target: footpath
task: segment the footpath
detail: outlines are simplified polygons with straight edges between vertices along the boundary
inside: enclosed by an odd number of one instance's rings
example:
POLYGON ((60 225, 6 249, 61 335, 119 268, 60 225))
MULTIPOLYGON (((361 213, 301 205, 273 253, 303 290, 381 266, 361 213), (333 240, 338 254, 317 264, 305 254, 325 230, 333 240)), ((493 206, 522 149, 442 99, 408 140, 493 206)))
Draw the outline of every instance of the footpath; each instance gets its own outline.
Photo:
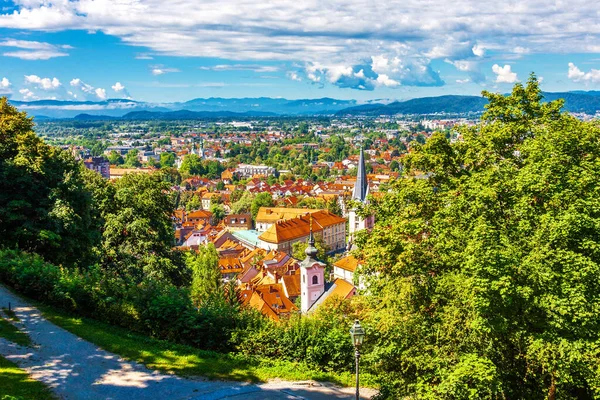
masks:
MULTIPOLYGON (((140 364, 122 359, 118 355, 105 351, 46 320, 39 310, 29 304, 0 285, 0 306, 5 307, 10 303, 20 321, 13 323, 27 334, 34 343, 34 347, 22 347, 0 337, 0 355, 13 362, 30 374, 32 378, 45 383, 61 399, 76 400, 99 399, 111 400, 230 399, 247 399, 251 400, 266 399, 354 399, 354 388, 340 388, 330 384, 311 382, 272 381, 261 384, 183 378, 151 370, 140 364)), ((361 389, 362 398, 366 399, 375 394, 373 390, 361 389)))

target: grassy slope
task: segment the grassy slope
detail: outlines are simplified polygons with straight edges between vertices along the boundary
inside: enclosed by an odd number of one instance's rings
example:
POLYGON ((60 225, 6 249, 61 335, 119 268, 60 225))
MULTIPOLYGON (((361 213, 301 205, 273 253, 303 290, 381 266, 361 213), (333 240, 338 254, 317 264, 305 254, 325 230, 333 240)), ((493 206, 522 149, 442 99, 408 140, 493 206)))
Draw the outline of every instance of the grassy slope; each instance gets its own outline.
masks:
MULTIPOLYGON (((171 372, 181 376, 204 376, 211 379, 233 380, 257 382, 277 378, 288 380, 305 380, 309 379, 332 382, 344 386, 353 386, 355 377, 350 373, 345 372, 337 374, 315 371, 300 363, 253 358, 244 356, 204 351, 191 347, 149 338, 126 330, 91 319, 75 317, 51 307, 37 304, 45 317, 52 322, 76 335, 124 358, 145 364, 148 368, 171 372)), ((372 386, 373 380, 367 375, 360 376, 364 386, 372 386)))
POLYGON ((22 399, 31 399, 40 400, 55 399, 47 387, 43 384, 30 378, 26 372, 20 369, 13 363, 0 356, 0 395, 3 396, 7 395, 22 399))

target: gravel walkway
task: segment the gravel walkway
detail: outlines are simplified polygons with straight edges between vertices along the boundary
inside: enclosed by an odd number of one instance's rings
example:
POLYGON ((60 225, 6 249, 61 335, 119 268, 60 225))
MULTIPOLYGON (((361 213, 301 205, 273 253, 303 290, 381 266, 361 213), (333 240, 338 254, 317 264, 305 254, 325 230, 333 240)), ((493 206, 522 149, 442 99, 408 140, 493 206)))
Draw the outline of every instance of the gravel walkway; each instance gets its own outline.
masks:
MULTIPOLYGON (((339 388, 329 384, 321 384, 313 382, 297 382, 275 381, 258 385, 238 382, 210 381, 199 379, 187 379, 151 370, 140 364, 124 360, 117 355, 107 352, 59 327, 46 320, 38 310, 0 285, 0 307, 7 307, 9 301, 20 321, 16 325, 28 334, 34 343, 34 348, 21 347, 0 337, 0 354, 31 374, 32 378, 47 384, 59 398, 73 400, 96 399, 126 400, 161 399, 267 399, 352 399, 354 390, 350 388, 339 388)), ((374 391, 362 389, 363 395, 373 396, 374 391)))

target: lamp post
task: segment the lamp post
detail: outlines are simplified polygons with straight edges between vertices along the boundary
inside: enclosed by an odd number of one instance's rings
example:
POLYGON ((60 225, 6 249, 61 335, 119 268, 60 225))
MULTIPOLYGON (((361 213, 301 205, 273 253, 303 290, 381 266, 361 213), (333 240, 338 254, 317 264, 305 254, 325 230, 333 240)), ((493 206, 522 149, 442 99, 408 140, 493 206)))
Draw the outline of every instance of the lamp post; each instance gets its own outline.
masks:
POLYGON ((353 326, 351 327, 350 332, 351 338, 355 348, 355 357, 356 379, 356 400, 360 400, 359 387, 359 366, 360 354, 359 349, 363 342, 365 335, 365 330, 360 324, 359 320, 356 319, 353 326))

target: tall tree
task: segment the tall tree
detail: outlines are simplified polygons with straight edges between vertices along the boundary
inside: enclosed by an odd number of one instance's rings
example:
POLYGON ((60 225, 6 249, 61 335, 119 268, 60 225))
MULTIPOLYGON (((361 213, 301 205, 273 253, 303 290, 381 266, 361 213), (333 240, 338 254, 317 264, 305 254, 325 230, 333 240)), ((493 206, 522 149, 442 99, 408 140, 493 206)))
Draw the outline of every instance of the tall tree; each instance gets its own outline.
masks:
POLYGON ((224 293, 221 274, 218 263, 219 256, 214 245, 212 243, 199 248, 197 253, 189 253, 186 259, 186 263, 192 274, 191 295, 193 303, 199 307, 208 302, 212 302, 224 299, 224 293))
POLYGON ((0 98, 0 245, 39 253, 48 260, 60 264, 84 264, 93 261, 93 248, 98 244, 100 221, 91 210, 92 195, 84 183, 84 173, 82 164, 76 161, 71 154, 46 144, 33 131, 33 122, 24 112, 19 112, 9 104, 6 98, 0 98))
POLYGON ((408 177, 392 184, 393 191, 372 204, 377 222, 374 229, 358 239, 365 277, 369 285, 373 348, 366 360, 384 377, 384 393, 395 398, 594 398, 600 396, 598 357, 600 339, 600 267, 600 143, 600 126, 559 113, 562 102, 542 103, 537 81, 533 75, 525 86, 517 84, 509 96, 484 93, 490 102, 479 126, 459 128, 463 140, 452 144, 442 135, 435 136, 407 157, 408 177), (430 179, 411 179, 410 174, 418 170, 430 172, 430 179))

